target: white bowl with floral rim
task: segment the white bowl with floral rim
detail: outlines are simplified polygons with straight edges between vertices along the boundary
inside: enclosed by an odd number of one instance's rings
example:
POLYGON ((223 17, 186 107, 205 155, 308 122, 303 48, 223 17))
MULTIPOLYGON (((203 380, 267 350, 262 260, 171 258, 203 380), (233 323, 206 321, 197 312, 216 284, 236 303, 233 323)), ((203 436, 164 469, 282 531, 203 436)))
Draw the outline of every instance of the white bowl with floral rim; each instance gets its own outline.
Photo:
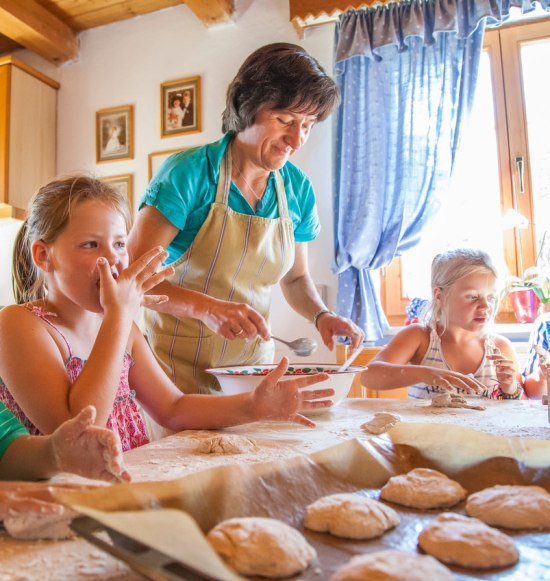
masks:
MULTIPOLYGON (((343 372, 338 371, 340 364, 326 364, 311 363, 307 364, 289 364, 285 378, 309 375, 324 372, 330 375, 326 381, 301 389, 325 389, 332 388, 335 392, 333 396, 324 399, 332 401, 331 406, 312 410, 304 410, 309 414, 322 413, 336 406, 345 399, 351 387, 355 375, 366 368, 359 366, 351 366, 343 372)), ((205 371, 215 376, 219 383, 224 394, 233 395, 253 391, 269 372, 276 368, 276 364, 262 364, 258 365, 230 366, 206 369, 205 371)))

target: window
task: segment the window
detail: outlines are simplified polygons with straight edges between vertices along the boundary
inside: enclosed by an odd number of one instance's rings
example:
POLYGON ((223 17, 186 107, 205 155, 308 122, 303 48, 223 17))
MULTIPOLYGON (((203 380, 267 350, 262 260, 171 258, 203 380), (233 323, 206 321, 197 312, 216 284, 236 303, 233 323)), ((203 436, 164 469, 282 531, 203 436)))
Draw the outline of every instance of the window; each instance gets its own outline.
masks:
MULTIPOLYGON (((390 324, 403 325, 405 308, 409 297, 430 297, 430 263, 435 254, 446 249, 461 246, 478 246, 490 252, 499 266, 517 276, 526 268, 534 264, 538 247, 546 230, 550 228, 550 115, 547 105, 548 93, 546 67, 550 59, 550 19, 506 27, 486 31, 472 119, 463 137, 451 185, 440 199, 441 209, 422 237, 418 246, 410 250, 384 270, 381 277, 381 299, 390 324), (527 219, 520 225, 521 215, 527 219)), ((499 321, 515 321, 511 312, 505 304, 499 315, 499 321)))

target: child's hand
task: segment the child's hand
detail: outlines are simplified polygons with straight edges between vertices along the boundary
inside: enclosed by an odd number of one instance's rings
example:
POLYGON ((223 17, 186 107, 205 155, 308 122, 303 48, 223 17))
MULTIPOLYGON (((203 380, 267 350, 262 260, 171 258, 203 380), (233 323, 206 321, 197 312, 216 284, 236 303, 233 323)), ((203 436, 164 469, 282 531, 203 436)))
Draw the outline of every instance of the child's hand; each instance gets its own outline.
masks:
POLYGON ((131 481, 130 475, 125 469, 120 442, 118 436, 110 430, 93 425, 97 413, 93 406, 87 406, 75 417, 65 422, 54 431, 51 437, 53 452, 59 471, 71 472, 85 477, 113 482, 131 481))
POLYGON ((462 390, 472 394, 480 394, 485 390, 485 386, 472 376, 449 370, 428 367, 428 377, 425 383, 432 386, 436 386, 449 391, 453 391, 456 389, 462 390))
POLYGON ((546 378, 549 370, 550 370, 550 353, 538 345, 536 344, 535 349, 538 356, 538 361, 540 372, 541 378, 546 378))
POLYGON ((174 272, 173 267, 168 267, 156 272, 168 254, 162 247, 155 247, 144 254, 123 271, 118 277, 112 273, 111 268, 105 258, 98 258, 98 267, 100 278, 100 301, 105 313, 109 309, 114 308, 131 313, 132 319, 142 304, 146 306, 159 304, 169 299, 164 295, 146 295, 145 293, 157 285, 174 272))
POLYGON ((495 366, 497 379, 501 390, 505 393, 510 393, 516 391, 517 372, 513 361, 503 356, 498 348, 495 348, 493 354, 487 356, 487 359, 493 362, 495 366))
POLYGON ((328 379, 328 374, 322 373, 307 375, 281 381, 288 367, 288 359, 283 357, 277 367, 266 376, 253 392, 253 410, 256 420, 286 420, 294 422, 310 427, 314 427, 315 423, 298 413, 298 409, 315 409, 330 406, 331 401, 313 401, 318 399, 334 395, 334 389, 326 389, 299 391, 299 388, 312 385, 328 379))

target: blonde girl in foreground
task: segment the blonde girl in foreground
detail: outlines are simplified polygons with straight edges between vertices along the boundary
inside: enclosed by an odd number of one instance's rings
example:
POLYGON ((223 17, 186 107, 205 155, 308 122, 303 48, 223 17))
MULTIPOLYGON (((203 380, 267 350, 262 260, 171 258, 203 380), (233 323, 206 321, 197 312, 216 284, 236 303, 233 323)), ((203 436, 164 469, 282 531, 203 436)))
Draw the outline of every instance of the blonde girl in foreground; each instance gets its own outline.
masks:
POLYGON ((119 434, 124 451, 148 443, 149 437, 137 402, 161 425, 173 431, 188 429, 212 429, 261 420, 290 420, 308 426, 315 425, 296 410, 323 407, 331 403, 314 400, 334 394, 332 389, 301 391, 297 389, 325 380, 326 373, 279 382, 288 364, 284 358, 253 392, 234 396, 182 395, 161 369, 134 321, 141 303, 148 304, 162 302, 167 297, 144 295, 173 272, 170 267, 156 272, 168 254, 161 248, 153 248, 129 266, 126 244, 130 213, 124 198, 107 184, 87 177, 78 176, 52 182, 39 190, 31 203, 28 216, 18 236, 14 253, 14 274, 17 305, 5 308, 0 313, 0 400, 22 421, 32 434, 48 434, 91 404, 97 409, 96 425, 108 427, 119 434))
POLYGON ((436 255, 432 263, 432 298, 426 318, 426 324, 413 324, 400 331, 393 339, 374 359, 361 377, 362 383, 371 389, 381 390, 408 387, 409 398, 429 398, 446 390, 464 394, 476 394, 493 399, 520 399, 523 393, 516 356, 511 344, 504 336, 488 334, 487 327, 495 315, 497 299, 497 272, 488 255, 483 251, 471 249, 457 249, 436 255))

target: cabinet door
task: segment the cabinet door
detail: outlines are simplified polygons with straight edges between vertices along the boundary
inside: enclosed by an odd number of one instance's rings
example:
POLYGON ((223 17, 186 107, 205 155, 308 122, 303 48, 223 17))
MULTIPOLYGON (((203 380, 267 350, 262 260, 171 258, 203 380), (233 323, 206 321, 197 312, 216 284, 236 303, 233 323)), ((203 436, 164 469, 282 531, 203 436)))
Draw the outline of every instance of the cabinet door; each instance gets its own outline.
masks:
POLYGON ((0 217, 4 217, 11 216, 11 208, 5 206, 8 202, 8 156, 9 134, 9 115, 10 105, 9 101, 10 93, 9 91, 10 67, 6 66, 0 66, 0 217))
POLYGON ((25 210, 31 197, 38 188, 53 179, 56 173, 56 89, 48 85, 17 67, 11 66, 9 150, 9 174, 8 203, 16 209, 25 210))

